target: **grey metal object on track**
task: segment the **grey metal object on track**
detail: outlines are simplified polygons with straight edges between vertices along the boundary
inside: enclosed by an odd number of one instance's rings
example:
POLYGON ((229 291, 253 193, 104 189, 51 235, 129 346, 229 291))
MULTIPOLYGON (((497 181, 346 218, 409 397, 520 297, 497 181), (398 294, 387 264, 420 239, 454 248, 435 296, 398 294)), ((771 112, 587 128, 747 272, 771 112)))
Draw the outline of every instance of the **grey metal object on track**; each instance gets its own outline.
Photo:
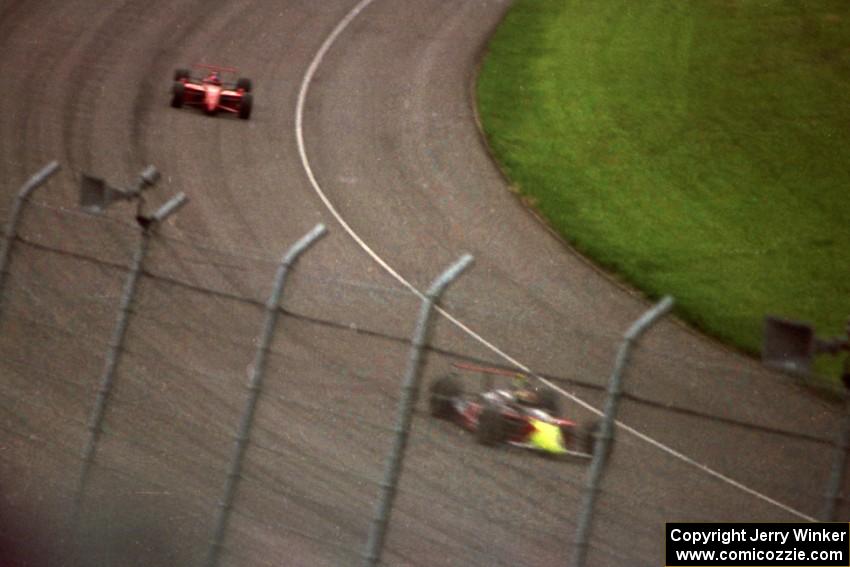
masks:
POLYGON ((577 527, 571 567, 583 567, 586 559, 596 497, 599 490, 599 482, 605 467, 617 413, 622 384, 622 375, 627 365, 632 348, 645 331, 672 308, 674 301, 672 297, 666 296, 652 308, 646 312, 628 329, 618 352, 614 369, 609 383, 602 421, 589 470, 577 527))
POLYGON ((434 306, 439 300, 446 287, 456 279, 473 261, 473 256, 465 254, 434 281, 422 299, 419 315, 415 329, 407 368, 403 383, 393 446, 387 460, 384 477, 381 483, 381 494, 370 529, 362 564, 369 567, 378 565, 382 553, 386 531, 394 500, 410 429, 413 410, 417 399, 422 362, 422 352, 428 343, 430 324, 434 306))
POLYGON ((240 478, 243 458, 248 444, 258 399, 261 391, 269 348, 275 332, 277 320, 280 313, 279 307, 289 269, 299 257, 305 251, 327 232, 326 227, 322 224, 318 224, 290 248, 285 253, 278 268, 275 278, 272 292, 266 304, 263 332, 255 356, 252 374, 248 387, 248 397, 235 438, 230 468, 227 475, 223 496, 218 505, 215 524, 205 565, 209 567, 215 567, 218 563, 233 502, 240 478))

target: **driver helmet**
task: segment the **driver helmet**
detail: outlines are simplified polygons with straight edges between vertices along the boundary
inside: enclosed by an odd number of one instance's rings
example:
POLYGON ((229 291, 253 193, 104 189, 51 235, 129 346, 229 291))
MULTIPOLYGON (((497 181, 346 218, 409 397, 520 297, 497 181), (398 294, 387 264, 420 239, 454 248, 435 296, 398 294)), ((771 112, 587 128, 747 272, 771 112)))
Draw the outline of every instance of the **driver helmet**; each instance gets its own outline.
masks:
POLYGON ((220 76, 218 71, 212 71, 210 74, 208 79, 211 83, 215 84, 219 84, 221 83, 220 76))
POLYGON ((538 394, 533 389, 524 388, 516 391, 515 395, 517 402, 524 405, 533 406, 539 404, 540 398, 538 394))
POLYGON ((517 390, 524 389, 528 382, 528 380, 524 373, 516 372, 513 377, 513 388, 517 390))

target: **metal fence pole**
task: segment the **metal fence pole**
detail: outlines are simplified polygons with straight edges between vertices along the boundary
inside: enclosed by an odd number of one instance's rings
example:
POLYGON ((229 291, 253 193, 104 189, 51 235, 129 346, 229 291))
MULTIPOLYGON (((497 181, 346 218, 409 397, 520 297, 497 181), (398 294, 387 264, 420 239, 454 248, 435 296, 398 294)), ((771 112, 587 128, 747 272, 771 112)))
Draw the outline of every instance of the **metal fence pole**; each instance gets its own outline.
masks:
POLYGON ((847 452, 850 445, 850 396, 845 392, 843 401, 844 405, 845 414, 835 449, 835 457, 828 482, 823 511, 821 515, 821 520, 827 522, 835 521, 835 514, 840 493, 843 482, 847 461, 847 452))
POLYGON ((4 231, 3 240, 0 244, 0 298, 2 298, 3 288, 11 249, 17 236, 17 230, 24 204, 35 189, 47 181, 60 167, 57 161, 52 161, 45 166, 28 180, 20 189, 15 199, 4 231))
POLYGON ((206 565, 212 567, 217 565, 230 513, 240 477, 243 457, 249 441, 256 407, 260 393, 266 365, 266 361, 280 311, 279 306, 289 269, 301 254, 305 251, 317 240, 326 233, 325 225, 319 224, 293 245, 284 255, 277 271, 272 292, 265 306, 265 317, 261 340, 256 352, 252 374, 248 387, 248 399, 236 434, 230 468, 227 475, 223 497, 219 503, 214 530, 207 556, 206 565))
POLYGON ((674 302, 672 297, 666 296, 651 309, 643 314, 627 331, 616 358, 615 367, 609 382, 603 417, 587 479, 576 533, 572 563, 572 567, 584 567, 596 498, 599 490, 599 482, 605 466, 613 433, 621 390, 622 376, 632 349, 641 335, 655 322, 672 308, 674 302))
POLYGON ((466 254, 461 258, 434 281, 422 299, 419 316, 415 329, 407 368, 402 387, 401 398, 399 404, 394 443, 387 461, 384 477, 381 483, 381 494, 370 529, 363 564, 367 567, 373 567, 378 565, 382 553, 385 535, 397 487, 417 396, 422 362, 422 353, 428 342, 431 316, 435 305, 447 286, 457 278, 473 261, 473 256, 466 254))
POLYGON ((119 312, 109 344, 109 348, 101 375, 94 408, 90 415, 87 427, 89 434, 82 458, 82 464, 76 496, 75 509, 75 514, 79 513, 88 479, 88 475, 95 455, 101 431, 101 424, 113 383, 115 370, 118 364, 126 332, 131 307, 146 254, 149 248, 150 232, 144 229, 141 235, 139 245, 134 254, 130 271, 127 277, 120 302, 119 312))
POLYGON ((156 227, 189 199, 181 193, 168 202, 150 218, 142 219, 139 245, 134 254, 131 267, 125 282, 115 326, 109 343, 109 347, 100 380, 95 403, 87 425, 89 436, 82 457, 82 465, 73 509, 74 521, 79 518, 91 466, 93 462, 101 432, 102 422, 113 385, 115 372, 120 360, 132 305, 135 295, 138 282, 149 247, 150 241, 156 227))

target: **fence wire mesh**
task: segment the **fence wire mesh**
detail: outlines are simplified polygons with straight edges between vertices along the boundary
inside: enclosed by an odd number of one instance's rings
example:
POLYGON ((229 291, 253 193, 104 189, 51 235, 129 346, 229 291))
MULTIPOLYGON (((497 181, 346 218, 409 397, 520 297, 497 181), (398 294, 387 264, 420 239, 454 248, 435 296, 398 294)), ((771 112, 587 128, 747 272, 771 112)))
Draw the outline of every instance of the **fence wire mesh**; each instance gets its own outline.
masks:
MULTIPOLYGON (((200 565, 208 545, 263 321, 263 311, 281 251, 226 247, 205 236, 167 226, 154 238, 136 296, 91 482, 73 554, 137 556, 131 564, 200 565), (104 533, 115 543, 111 550, 95 545, 104 533), (146 534, 138 544, 126 538, 133 529, 146 534)), ((377 273, 352 277, 332 271, 333 262, 311 262, 309 255, 293 270, 280 310, 279 330, 269 346, 266 378, 221 554, 221 565, 277 565, 287 556, 312 566, 359 564, 393 431, 399 388, 420 299, 377 273)), ((139 238, 138 227, 115 214, 96 217, 70 208, 34 201, 26 209, 11 258, 0 310, 0 477, 5 507, 64 519, 72 499, 88 417, 121 295, 122 283, 139 238)), ((586 466, 581 462, 557 462, 514 449, 485 448, 450 423, 430 418, 424 393, 417 404, 383 564, 563 565, 575 528, 586 466)), ((820 505, 830 465, 836 407, 826 397, 807 431, 788 427, 781 397, 793 384, 772 390, 755 364, 732 365, 698 344, 691 353, 671 350, 667 328, 641 343, 625 376, 620 419, 671 447, 682 422, 706 432, 688 447, 698 460, 809 514, 820 505), (734 384, 762 385, 776 412, 755 412, 734 398, 734 384), (789 458, 782 471, 747 459, 747 471, 739 466, 740 455, 756 453, 767 440, 789 458), (706 375, 716 381, 718 395, 706 400, 696 397, 706 375), (812 473, 801 482, 800 458, 812 473)), ((752 519, 785 518, 777 509, 663 450, 649 453, 645 442, 619 430, 599 498, 598 530, 629 534, 623 541, 591 537, 588 564, 655 564, 660 558, 660 524, 669 519, 697 521, 719 520, 715 511, 746 497, 752 519)), ((516 305, 490 305, 485 290, 458 285, 441 304, 462 320, 498 329, 496 343, 509 345, 513 328, 533 328, 538 351, 525 353, 543 377, 600 408, 609 369, 621 334, 615 331, 594 331, 552 312, 544 300, 533 313, 516 305)), ((440 318, 428 351, 423 388, 459 361, 511 368, 480 345, 440 318)), ((561 408, 578 422, 595 418, 593 413, 564 398, 561 408)), ((838 513, 847 517, 848 502, 841 500, 838 513)))

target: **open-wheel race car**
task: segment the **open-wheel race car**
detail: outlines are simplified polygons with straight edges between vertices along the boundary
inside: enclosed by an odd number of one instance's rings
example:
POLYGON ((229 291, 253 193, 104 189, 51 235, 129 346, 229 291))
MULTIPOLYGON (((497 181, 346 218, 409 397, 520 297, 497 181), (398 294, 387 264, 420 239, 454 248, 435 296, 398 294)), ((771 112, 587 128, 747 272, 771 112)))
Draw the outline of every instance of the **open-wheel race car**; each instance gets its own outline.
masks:
POLYGON ((532 450, 550 455, 586 458, 592 457, 599 423, 594 420, 581 425, 576 422, 560 416, 557 392, 542 384, 532 386, 523 374, 500 369, 483 367, 462 363, 454 363, 455 368, 478 372, 484 376, 491 375, 511 376, 514 380, 509 387, 493 387, 493 379, 485 379, 485 385, 476 393, 466 391, 464 379, 458 373, 453 372, 440 377, 430 385, 429 398, 429 409, 432 416, 449 420, 474 433, 477 441, 484 445, 506 444, 532 450))
POLYGON ((251 79, 239 78, 234 82, 226 82, 222 80, 222 73, 237 73, 234 68, 198 64, 193 66, 205 70, 203 76, 193 77, 188 69, 177 69, 174 74, 174 81, 172 88, 171 107, 180 108, 185 105, 197 107, 203 109, 207 114, 214 115, 221 111, 237 115, 242 119, 249 119, 251 115, 253 100, 251 79))

